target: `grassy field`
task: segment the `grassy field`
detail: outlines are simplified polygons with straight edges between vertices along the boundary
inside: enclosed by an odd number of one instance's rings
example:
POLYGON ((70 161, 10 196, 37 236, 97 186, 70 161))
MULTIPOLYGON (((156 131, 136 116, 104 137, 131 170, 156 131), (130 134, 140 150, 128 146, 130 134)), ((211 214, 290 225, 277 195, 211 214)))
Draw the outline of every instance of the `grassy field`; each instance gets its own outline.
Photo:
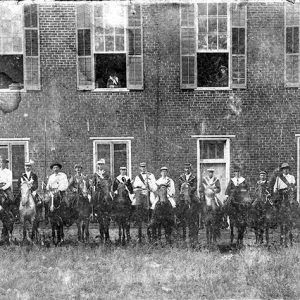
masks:
POLYGON ((15 246, 0 246, 0 299, 242 299, 300 299, 300 247, 298 243, 291 248, 272 247, 270 251, 263 247, 247 246, 242 250, 235 253, 230 252, 209 251, 204 248, 196 251, 182 247, 152 247, 148 245, 141 246, 133 244, 126 247, 85 245, 68 245, 60 247, 15 246))

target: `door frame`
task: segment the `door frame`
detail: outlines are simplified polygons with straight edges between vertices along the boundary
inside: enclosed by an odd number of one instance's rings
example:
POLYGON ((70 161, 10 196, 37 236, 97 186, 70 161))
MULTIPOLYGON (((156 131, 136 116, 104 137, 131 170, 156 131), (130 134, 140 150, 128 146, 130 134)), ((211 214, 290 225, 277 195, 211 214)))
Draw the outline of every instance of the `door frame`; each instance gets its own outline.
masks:
POLYGON ((235 135, 200 135, 196 136, 192 136, 192 138, 196 138, 197 148, 197 193, 199 197, 200 180, 201 176, 200 175, 200 164, 203 163, 225 163, 225 172, 226 182, 229 182, 230 176, 230 143, 232 138, 235 138, 235 135), (224 159, 209 159, 201 160, 200 157, 200 141, 211 141, 225 141, 224 154, 224 159))

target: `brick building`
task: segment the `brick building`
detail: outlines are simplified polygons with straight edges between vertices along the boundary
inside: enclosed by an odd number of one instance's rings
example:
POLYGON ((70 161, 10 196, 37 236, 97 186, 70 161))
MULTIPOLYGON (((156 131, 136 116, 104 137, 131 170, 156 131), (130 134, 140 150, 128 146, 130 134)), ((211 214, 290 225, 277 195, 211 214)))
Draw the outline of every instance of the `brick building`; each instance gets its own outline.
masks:
POLYGON ((150 170, 158 176, 160 166, 167 165, 173 178, 178 177, 184 162, 190 161, 199 178, 207 166, 214 166, 224 188, 230 176, 230 166, 237 164, 241 166, 243 175, 254 184, 259 169, 263 168, 270 172, 284 160, 292 166, 292 173, 299 178, 299 140, 300 136, 299 71, 299 30, 300 24, 299 3, 293 4, 283 1, 181 1, 134 1, 128 2, 77 2, 59 1, 34 3, 2 1, 0 7, 0 98, 1 116, 0 152, 10 158, 9 167, 13 169, 14 180, 22 172, 24 160, 30 158, 35 161, 35 169, 42 180, 50 173, 49 164, 56 159, 63 163, 65 172, 70 176, 75 162, 82 163, 86 173, 92 173, 96 160, 104 156, 111 172, 116 173, 120 165, 127 164, 131 177, 137 173, 139 161, 147 161, 150 170), (113 81, 116 75, 119 81, 113 81))

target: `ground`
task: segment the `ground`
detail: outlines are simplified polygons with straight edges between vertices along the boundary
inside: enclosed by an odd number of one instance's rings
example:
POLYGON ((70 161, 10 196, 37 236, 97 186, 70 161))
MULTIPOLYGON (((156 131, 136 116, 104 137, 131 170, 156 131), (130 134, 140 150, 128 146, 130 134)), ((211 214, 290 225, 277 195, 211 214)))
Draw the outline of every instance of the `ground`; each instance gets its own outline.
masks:
MULTIPOLYGON (((157 246, 152 246, 147 243, 139 246, 135 241, 135 232, 133 232, 133 242, 126 246, 118 246, 113 243, 109 246, 99 245, 95 237, 98 233, 94 224, 91 229, 92 240, 91 245, 75 244, 76 228, 72 227, 66 231, 66 245, 59 247, 42 247, 34 245, 21 245, 0 246, 0 299, 242 299, 300 299, 300 244, 296 243, 292 248, 282 248, 278 246, 276 230, 271 236, 272 246, 268 249, 262 246, 258 247, 253 244, 253 233, 248 232, 245 242, 245 248, 240 251, 228 251, 222 252, 217 249, 210 251, 205 247, 204 232, 200 234, 201 247, 195 251, 187 245, 179 243, 171 247, 164 244, 157 246)), ((223 231, 221 245, 228 245, 228 231, 223 231)), ((13 235, 19 240, 18 227, 13 235)), ((112 241, 116 236, 116 230, 112 230, 112 241)))

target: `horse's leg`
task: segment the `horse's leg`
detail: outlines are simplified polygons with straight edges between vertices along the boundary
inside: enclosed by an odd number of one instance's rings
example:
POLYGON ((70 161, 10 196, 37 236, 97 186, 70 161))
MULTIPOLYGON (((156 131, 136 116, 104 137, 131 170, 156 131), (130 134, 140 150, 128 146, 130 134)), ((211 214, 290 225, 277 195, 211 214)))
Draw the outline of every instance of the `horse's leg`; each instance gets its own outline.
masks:
POLYGON ((231 245, 233 245, 234 237, 234 227, 231 221, 230 223, 230 241, 231 245))
POLYGON ((122 226, 120 221, 119 218, 117 223, 118 225, 118 234, 119 238, 118 239, 118 243, 121 243, 122 230, 122 226))
POLYGON ((80 243, 82 241, 81 236, 82 238, 81 225, 81 221, 79 218, 76 220, 77 230, 77 238, 80 243))
POLYGON ((128 243, 131 239, 130 234, 130 220, 128 217, 126 220, 126 233, 127 241, 128 243))
POLYGON ((55 246, 56 244, 56 225, 53 221, 53 224, 51 221, 52 236, 52 241, 55 246))
POLYGON ((269 226, 268 221, 265 226, 265 232, 266 244, 268 247, 269 243, 269 226))
POLYGON ((106 217, 105 220, 105 241, 108 242, 110 241, 109 229, 110 221, 109 217, 106 217))
POLYGON ((283 245, 284 237, 284 227, 282 223, 280 225, 280 245, 283 245))
POLYGON ((126 227, 125 218, 122 220, 122 244, 125 245, 126 244, 125 231, 126 230, 125 227, 126 227))

